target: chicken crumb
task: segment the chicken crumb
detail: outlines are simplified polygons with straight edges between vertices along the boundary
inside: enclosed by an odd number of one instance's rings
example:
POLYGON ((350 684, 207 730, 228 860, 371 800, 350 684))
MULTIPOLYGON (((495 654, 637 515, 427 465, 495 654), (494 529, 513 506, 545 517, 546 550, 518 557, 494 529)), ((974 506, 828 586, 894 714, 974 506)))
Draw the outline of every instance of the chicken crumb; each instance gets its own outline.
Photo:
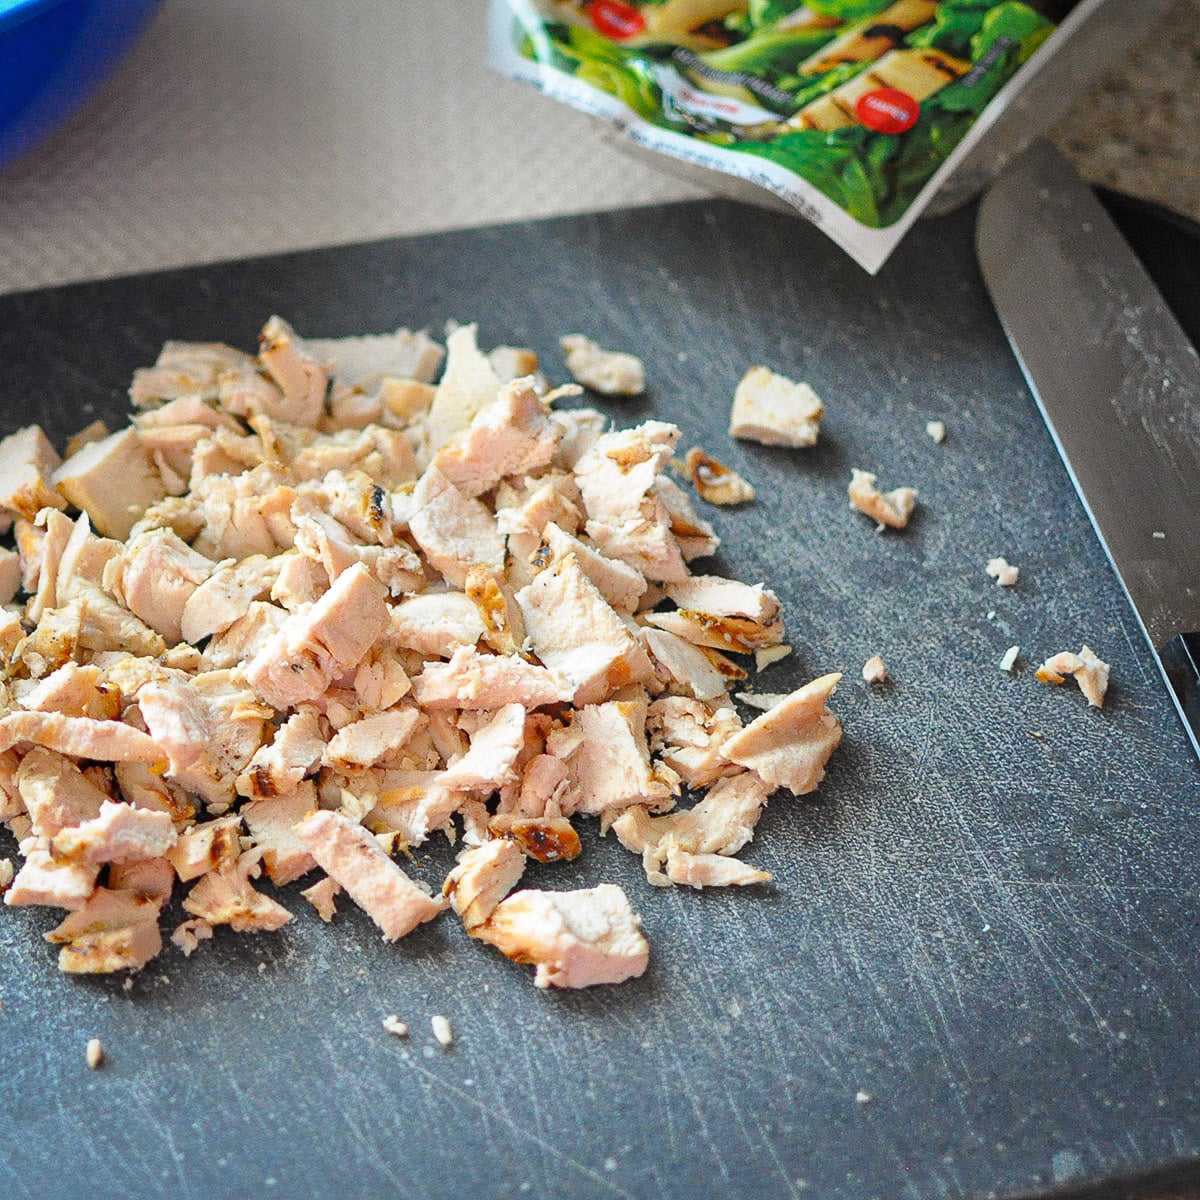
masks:
POLYGON ((1005 558, 997 556, 988 560, 985 569, 987 575, 995 579, 997 584, 1001 586, 1010 587, 1017 583, 1019 576, 1019 568, 1010 564, 1005 558))
POLYGON ((450 1021, 444 1015, 438 1014, 431 1017, 431 1024, 434 1036, 441 1046, 448 1048, 454 1044, 454 1034, 450 1021))
POLYGON ((1157 530, 1152 532, 1152 537, 1156 539, 1165 539, 1166 535, 1165 531, 1157 530))
POLYGON ((693 446, 686 454, 683 466, 685 475, 692 482, 702 499, 715 505, 735 505, 750 502, 756 498, 755 488, 734 470, 698 448, 693 446))
POLYGON ((0 859, 0 893, 3 893, 12 883, 14 876, 14 868, 10 858, 0 859))
POLYGON ((1010 673, 1013 671, 1019 654, 1019 646, 1014 645, 1008 648, 1002 657, 999 664, 999 670, 1003 672, 1010 673))
POLYGON ((383 1018, 382 1024, 385 1031, 390 1034, 398 1038, 406 1038, 409 1032, 408 1025, 404 1022, 394 1013, 383 1018))
POLYGON ((947 433, 945 424, 939 420, 932 420, 926 423, 925 430, 927 434, 935 444, 941 444, 946 440, 947 433))
POLYGON ((103 1045, 99 1038, 92 1038, 86 1043, 85 1056, 88 1069, 95 1070, 100 1068, 104 1061, 105 1055, 103 1045))
POLYGON ((862 677, 867 684, 882 684, 888 680, 888 667, 881 656, 875 655, 866 662, 862 669, 862 677))
POLYGON ((899 487, 888 492, 881 492, 876 485, 877 478, 874 474, 852 467, 852 477, 848 490, 851 507, 874 519, 881 527, 903 528, 907 525, 913 511, 917 494, 916 490, 910 487, 899 487))
POLYGON ((753 366, 746 372, 736 390, 730 416, 729 432, 732 437, 759 442, 763 444, 802 447, 816 444, 819 433, 819 423, 824 414, 824 403, 807 383, 793 381, 762 366, 753 366))
POLYGON ((1073 676, 1091 707, 1102 708, 1109 680, 1110 665, 1101 660, 1088 646, 1084 645, 1079 653, 1062 652, 1044 661, 1036 673, 1037 680, 1058 686, 1063 683, 1067 675, 1073 676))
POLYGON ((869 1093, 863 1090, 859 1090, 856 1094, 855 1099, 856 1103, 860 1105, 866 1105, 872 1102, 873 1096, 869 1093))
POLYGON ((754 655, 756 672, 760 673, 774 663, 783 659, 792 653, 792 645, 781 643, 777 645, 756 649, 754 655))

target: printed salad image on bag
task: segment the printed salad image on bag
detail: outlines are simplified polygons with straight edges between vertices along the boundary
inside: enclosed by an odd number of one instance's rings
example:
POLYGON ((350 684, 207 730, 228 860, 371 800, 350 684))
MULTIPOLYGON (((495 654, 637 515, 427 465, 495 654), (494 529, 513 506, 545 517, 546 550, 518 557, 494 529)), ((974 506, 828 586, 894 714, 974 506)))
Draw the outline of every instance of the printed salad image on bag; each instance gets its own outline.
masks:
POLYGON ((870 270, 877 269, 908 224, 911 208, 991 103, 1052 35, 1074 4, 1039 0, 645 0, 493 0, 493 65, 579 107, 608 118, 646 146, 741 177, 766 188, 820 224, 870 270), (893 237, 870 237, 904 221, 893 237))

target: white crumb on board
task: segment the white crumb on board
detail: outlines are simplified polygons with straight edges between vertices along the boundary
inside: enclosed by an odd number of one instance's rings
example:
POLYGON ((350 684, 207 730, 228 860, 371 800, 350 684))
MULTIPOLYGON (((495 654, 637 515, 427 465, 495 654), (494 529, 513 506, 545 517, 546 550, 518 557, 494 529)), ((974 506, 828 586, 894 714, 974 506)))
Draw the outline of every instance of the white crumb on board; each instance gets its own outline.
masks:
POLYGON ((454 1043, 454 1034, 450 1021, 444 1015, 438 1014, 431 1017, 431 1024, 434 1036, 443 1047, 448 1048, 454 1043))
POLYGON ((92 1038, 86 1043, 85 1057, 88 1068, 96 1071, 102 1065, 105 1057, 102 1043, 99 1038, 92 1038))
POLYGON ((928 436, 932 439, 935 444, 941 444, 945 441, 947 432, 945 424, 939 420, 931 420, 926 423, 925 430, 928 436))
POLYGON ((392 1014, 383 1018, 382 1024, 385 1031, 394 1036, 399 1038, 403 1038, 407 1037, 409 1032, 407 1024, 401 1020, 397 1015, 392 1014))
POLYGON ((1015 645, 1008 648, 1001 659, 999 665, 999 671, 1012 673, 1019 654, 1020 647, 1015 645))

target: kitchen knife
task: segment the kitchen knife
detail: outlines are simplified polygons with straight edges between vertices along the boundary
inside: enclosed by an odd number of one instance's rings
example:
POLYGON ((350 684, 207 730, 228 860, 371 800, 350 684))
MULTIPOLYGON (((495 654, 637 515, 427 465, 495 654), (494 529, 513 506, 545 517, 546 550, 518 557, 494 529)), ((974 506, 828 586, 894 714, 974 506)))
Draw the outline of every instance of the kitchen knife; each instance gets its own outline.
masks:
POLYGON ((1150 642, 1193 745, 1200 755, 1200 358, 1141 265, 1089 187, 1048 142, 1037 142, 1002 174, 980 204, 975 243, 982 274, 1002 324, 1088 514, 1150 642))

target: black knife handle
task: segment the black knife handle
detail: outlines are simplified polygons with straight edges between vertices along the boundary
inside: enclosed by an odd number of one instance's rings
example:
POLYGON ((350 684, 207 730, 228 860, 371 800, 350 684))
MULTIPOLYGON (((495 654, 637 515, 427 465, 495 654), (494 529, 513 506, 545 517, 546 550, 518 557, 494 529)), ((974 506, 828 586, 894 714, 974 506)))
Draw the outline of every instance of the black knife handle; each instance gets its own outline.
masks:
POLYGON ((1176 635, 1166 642, 1158 652, 1165 673, 1175 694, 1177 704, 1184 719, 1188 725, 1193 742, 1200 746, 1200 633, 1193 632, 1176 635))

